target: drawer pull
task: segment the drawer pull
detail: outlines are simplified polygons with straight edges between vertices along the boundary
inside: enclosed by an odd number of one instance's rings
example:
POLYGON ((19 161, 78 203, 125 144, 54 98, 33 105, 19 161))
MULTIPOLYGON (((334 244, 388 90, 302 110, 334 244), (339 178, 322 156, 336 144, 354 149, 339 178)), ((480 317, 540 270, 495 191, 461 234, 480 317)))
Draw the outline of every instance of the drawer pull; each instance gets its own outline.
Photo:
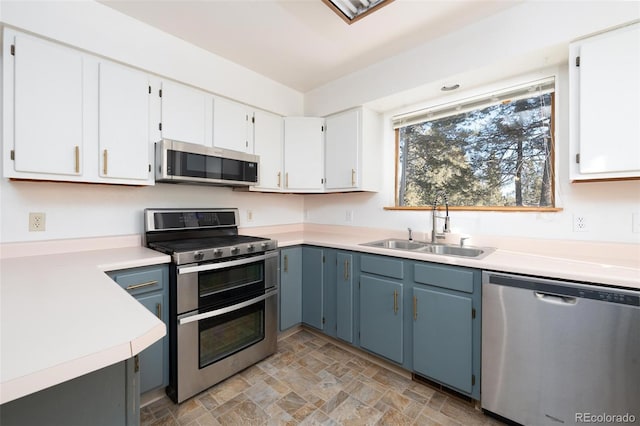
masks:
POLYGON ((158 281, 156 280, 152 280, 154 281, 150 281, 142 283, 131 285, 127 287, 126 286, 126 290, 133 290, 158 284, 158 281))
POLYGON ((75 153, 75 173, 80 173, 80 150, 79 146, 75 146, 74 155, 75 153))
POLYGON ((162 304, 160 303, 156 303, 156 316, 160 319, 162 319, 162 304))
POLYGON ((344 275, 344 280, 347 281, 349 280, 349 264, 348 260, 345 260, 344 263, 344 272, 343 277, 344 275))

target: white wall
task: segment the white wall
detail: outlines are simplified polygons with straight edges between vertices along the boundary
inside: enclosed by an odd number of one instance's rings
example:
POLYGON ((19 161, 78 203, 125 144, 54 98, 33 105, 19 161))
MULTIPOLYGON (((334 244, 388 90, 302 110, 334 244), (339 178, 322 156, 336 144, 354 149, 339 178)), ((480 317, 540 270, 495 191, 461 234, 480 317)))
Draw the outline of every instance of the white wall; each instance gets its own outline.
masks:
MULTIPOLYGON (((3 1, 0 7, 0 20, 3 24, 98 54, 117 61, 267 110, 284 115, 301 115, 303 102, 302 94, 253 72, 92 1, 3 1)), ((241 209, 241 226, 275 225, 302 222, 303 196, 235 192, 227 188, 159 184, 153 187, 137 187, 39 182, 11 181, 0 179, 0 242, 6 242, 134 234, 143 232, 142 210, 147 207, 237 207, 241 209), (28 232, 28 212, 44 212, 46 216, 46 232, 28 232), (248 223, 246 212, 249 208, 253 213, 253 220, 248 223)))
POLYGON ((384 152, 381 167, 384 185, 379 193, 338 194, 306 197, 304 206, 306 222, 325 224, 348 225, 405 230, 410 227, 419 234, 431 231, 430 211, 389 211, 382 208, 394 205, 395 142, 390 120, 393 115, 439 104, 454 96, 465 97, 465 90, 470 94, 481 92, 484 85, 499 85, 522 74, 543 77, 541 69, 557 64, 558 75, 556 99, 557 114, 556 131, 556 204, 564 210, 556 213, 450 212, 453 231, 477 235, 640 243, 640 234, 632 232, 632 213, 640 211, 640 181, 570 184, 569 179, 569 122, 567 55, 568 41, 640 18, 640 7, 637 2, 533 2, 514 7, 459 31, 316 89, 305 96, 306 113, 321 115, 364 103, 384 113, 384 152), (584 216, 587 220, 589 232, 573 232, 573 215, 584 216), (442 84, 461 83, 461 93, 444 97, 439 90, 442 84), (353 211, 353 222, 346 222, 346 211, 353 211))
POLYGON ((236 207, 240 209, 240 225, 246 227, 298 223, 302 223, 303 197, 297 195, 245 193, 226 188, 186 185, 158 184, 153 187, 140 187, 44 182, 2 181, 0 188, 0 200, 2 207, 0 242, 6 242, 139 234, 144 233, 143 208, 160 207, 236 207), (28 212, 44 212, 46 216, 46 232, 28 232, 28 212), (247 221, 247 209, 253 212, 253 221, 247 221))

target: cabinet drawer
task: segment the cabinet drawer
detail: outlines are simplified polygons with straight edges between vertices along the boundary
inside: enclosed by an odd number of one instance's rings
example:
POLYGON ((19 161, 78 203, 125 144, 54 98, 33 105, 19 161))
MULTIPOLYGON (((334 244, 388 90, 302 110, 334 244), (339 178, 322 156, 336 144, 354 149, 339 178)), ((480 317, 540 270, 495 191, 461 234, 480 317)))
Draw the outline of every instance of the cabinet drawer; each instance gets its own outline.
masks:
POLYGON ((468 293, 473 293, 474 271, 469 269, 441 266, 429 264, 414 264, 414 282, 468 293))
POLYGON ((137 295, 153 291, 163 290, 164 286, 163 267, 154 267, 146 269, 139 268, 128 270, 116 271, 109 274, 117 283, 132 295, 137 295))
POLYGON ((379 256, 373 256, 363 255, 361 258, 361 271, 392 278, 400 279, 404 279, 403 266, 403 261, 379 256))

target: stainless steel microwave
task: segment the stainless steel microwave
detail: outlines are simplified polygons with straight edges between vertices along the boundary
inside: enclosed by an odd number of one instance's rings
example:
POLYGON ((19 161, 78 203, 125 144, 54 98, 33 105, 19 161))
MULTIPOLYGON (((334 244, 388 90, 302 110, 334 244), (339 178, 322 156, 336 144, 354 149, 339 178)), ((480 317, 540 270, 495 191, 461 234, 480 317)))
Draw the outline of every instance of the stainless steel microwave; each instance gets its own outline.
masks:
POLYGON ((156 164, 155 177, 156 182, 203 184, 222 186, 250 186, 258 184, 258 170, 259 156, 242 152, 225 149, 208 147, 195 144, 163 139, 155 145, 156 164))

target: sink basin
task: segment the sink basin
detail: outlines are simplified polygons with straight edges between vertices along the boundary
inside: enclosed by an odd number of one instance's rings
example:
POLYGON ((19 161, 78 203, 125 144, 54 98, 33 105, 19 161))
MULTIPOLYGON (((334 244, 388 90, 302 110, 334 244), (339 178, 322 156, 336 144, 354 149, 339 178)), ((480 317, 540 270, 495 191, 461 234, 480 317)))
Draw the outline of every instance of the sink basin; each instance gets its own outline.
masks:
POLYGON ((470 247, 463 247, 447 245, 429 244, 415 250, 427 253, 447 255, 469 257, 477 257, 483 254, 484 250, 480 248, 470 247))
POLYGON ((480 247, 467 247, 454 245, 440 244, 433 244, 428 242, 412 241, 392 238, 360 244, 365 246, 417 252, 441 255, 464 257, 478 259, 483 258, 495 250, 494 248, 480 247))
POLYGON ((396 239, 388 239, 362 244, 367 246, 384 248, 404 250, 416 250, 424 247, 423 243, 413 241, 396 239))

